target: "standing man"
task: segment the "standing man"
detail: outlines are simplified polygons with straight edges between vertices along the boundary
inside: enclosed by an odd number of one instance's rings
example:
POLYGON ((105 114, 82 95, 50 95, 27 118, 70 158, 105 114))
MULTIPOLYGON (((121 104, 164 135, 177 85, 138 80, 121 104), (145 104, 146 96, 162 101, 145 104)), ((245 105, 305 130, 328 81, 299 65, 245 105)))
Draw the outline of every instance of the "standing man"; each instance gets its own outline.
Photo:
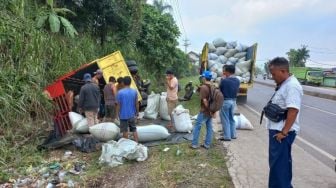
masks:
POLYGON ((174 76, 174 72, 171 70, 167 70, 166 72, 166 76, 167 94, 167 99, 166 97, 168 109, 168 114, 170 115, 170 119, 171 119, 168 125, 169 128, 173 128, 173 123, 172 111, 176 108, 178 100, 178 94, 177 96, 178 90, 178 81, 176 77, 174 76))
POLYGON ((213 135, 212 128, 212 115, 209 109, 209 104, 208 100, 210 96, 210 90, 212 75, 210 71, 204 71, 201 77, 203 83, 200 87, 200 91, 201 105, 200 111, 198 114, 195 125, 193 131, 193 138, 191 148, 195 149, 199 148, 199 136, 202 125, 204 121, 206 124, 206 136, 204 144, 200 145, 206 149, 209 149, 212 141, 212 133, 213 135))
POLYGON ((119 115, 120 123, 120 129, 123 134, 123 138, 128 138, 128 132, 132 132, 133 133, 134 141, 138 142, 138 137, 136 129, 136 119, 138 115, 139 109, 138 98, 137 91, 134 89, 130 88, 131 82, 131 77, 127 76, 123 78, 124 88, 120 90, 117 94, 118 109, 117 111, 119 115))
POLYGON ((80 112, 84 111, 86 117, 88 122, 89 127, 99 123, 97 118, 100 101, 101 97, 100 95, 100 91, 98 86, 92 82, 91 76, 89 73, 85 73, 83 79, 85 81, 85 85, 82 86, 80 90, 78 106, 80 112))
POLYGON ((97 69, 96 73, 95 71, 94 73, 94 77, 92 79, 93 83, 97 84, 99 87, 99 80, 103 77, 103 73, 101 69, 97 69))
POLYGON ((278 122, 275 122, 267 119, 266 125, 269 130, 269 165, 270 169, 269 176, 269 182, 268 186, 271 188, 288 188, 293 187, 291 183, 292 177, 292 166, 291 147, 296 135, 300 129, 299 124, 299 114, 303 93, 302 87, 296 78, 289 73, 289 63, 284 57, 277 57, 269 62, 269 69, 272 76, 277 85, 276 92, 271 100, 272 103, 277 105, 287 111, 287 116, 278 122))
POLYGON ((114 121, 116 117, 116 96, 117 92, 116 87, 115 85, 116 81, 115 77, 111 76, 109 79, 109 83, 104 86, 104 91, 105 109, 105 114, 104 121, 107 121, 114 122, 114 121))
POLYGON ((236 100, 240 85, 240 81, 234 76, 235 70, 235 66, 233 65, 224 65, 223 68, 223 75, 226 77, 220 81, 220 89, 223 95, 224 99, 223 105, 220 111, 220 116, 223 132, 223 136, 218 140, 230 141, 237 138, 234 117, 234 112, 236 104, 236 100))
POLYGON ((124 86, 123 77, 119 77, 117 80, 117 84, 116 87, 117 91, 122 90, 120 89, 124 88, 124 86))

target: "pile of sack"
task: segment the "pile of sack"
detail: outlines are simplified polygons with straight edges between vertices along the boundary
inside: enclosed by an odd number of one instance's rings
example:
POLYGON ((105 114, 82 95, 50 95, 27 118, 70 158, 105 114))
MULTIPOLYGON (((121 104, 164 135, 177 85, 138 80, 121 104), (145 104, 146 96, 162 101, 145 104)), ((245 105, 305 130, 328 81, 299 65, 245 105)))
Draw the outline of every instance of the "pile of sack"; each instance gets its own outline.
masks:
MULTIPOLYGON (((155 94, 153 91, 148 97, 148 99, 147 106, 144 112, 144 118, 153 120, 158 118, 159 117, 164 120, 170 121, 171 119, 169 114, 168 113, 168 107, 166 99, 166 92, 162 92, 160 96, 160 94, 155 94)), ((190 118, 190 114, 188 109, 186 109, 181 105, 179 105, 173 110, 172 115, 173 119, 172 121, 174 124, 177 133, 178 132, 190 132, 193 128, 192 122, 190 118)))
POLYGON ((211 71, 213 75, 212 75, 214 79, 218 79, 219 80, 222 74, 222 69, 223 65, 235 65, 236 69, 236 73, 235 74, 242 83, 246 83, 250 82, 251 74, 251 64, 252 58, 247 59, 248 56, 247 53, 249 46, 243 45, 244 44, 239 44, 235 41, 231 42, 227 42, 221 38, 217 38, 212 43, 208 43, 208 62, 207 69, 211 71))

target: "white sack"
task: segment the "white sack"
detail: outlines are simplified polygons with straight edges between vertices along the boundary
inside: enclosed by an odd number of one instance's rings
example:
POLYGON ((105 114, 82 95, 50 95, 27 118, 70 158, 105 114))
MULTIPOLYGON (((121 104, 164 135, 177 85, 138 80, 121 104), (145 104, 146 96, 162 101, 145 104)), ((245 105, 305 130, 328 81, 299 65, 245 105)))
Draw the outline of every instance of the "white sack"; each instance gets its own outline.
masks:
POLYGON ((137 130, 139 142, 147 142, 152 141, 161 140, 165 139, 170 135, 168 131, 165 127, 158 125, 147 125, 145 126, 141 126, 137 127, 137 130))
POLYGON ((216 51, 216 47, 211 43, 208 43, 208 47, 209 53, 214 53, 216 51))
POLYGON ((151 119, 157 119, 159 109, 160 101, 160 95, 153 92, 148 96, 147 102, 147 106, 144 112, 144 118, 151 119))
POLYGON ((69 118, 74 132, 79 133, 87 133, 89 132, 89 128, 87 120, 88 119, 83 117, 82 115, 75 112, 69 112, 69 118))
POLYGON ((102 145, 102 153, 100 157, 99 158, 99 162, 105 164, 106 162, 109 166, 114 167, 124 163, 124 159, 132 160, 141 161, 147 160, 148 156, 148 148, 145 146, 137 143, 131 140, 123 138, 121 138, 118 142, 114 141, 111 141, 102 145))
POLYGON ((235 54, 234 57, 239 59, 245 57, 246 56, 246 52, 239 52, 235 54))
POLYGON ((239 67, 243 73, 249 72, 249 71, 251 67, 251 60, 247 60, 249 61, 238 62, 236 65, 236 67, 239 67))
POLYGON ((214 53, 208 53, 208 59, 211 60, 216 60, 218 57, 218 55, 214 53))
POLYGON ((248 46, 241 44, 238 45, 234 48, 236 49, 240 52, 246 51, 248 47, 248 46))
POLYGON ((223 55, 228 58, 232 57, 236 52, 237 54, 237 50, 235 49, 228 49, 228 51, 223 55))
POLYGON ((224 55, 225 53, 228 49, 224 47, 218 47, 215 52, 215 54, 219 55, 217 56, 221 55, 224 55))
POLYGON ((236 63, 238 60, 238 58, 232 57, 231 57, 227 60, 233 63, 236 63))
POLYGON ((217 62, 213 60, 209 60, 208 63, 207 67, 208 65, 208 69, 209 69, 214 66, 217 62))
POLYGON ((243 73, 240 68, 236 66, 235 69, 235 75, 237 76, 241 76, 243 73))
MULTIPOLYGON (((227 45, 228 50, 229 49, 233 49, 237 46, 237 42, 235 41, 231 41, 233 42, 228 42, 227 45)), ((238 50, 237 49, 237 51, 238 51, 238 50)))
POLYGON ((219 59, 222 64, 223 64, 229 59, 223 55, 220 55, 218 59, 219 59))
POLYGON ((239 129, 253 130, 254 128, 250 121, 242 114, 238 114, 240 115, 235 115, 234 117, 236 128, 239 129))
POLYGON ((177 132, 187 132, 191 131, 193 127, 190 117, 189 111, 188 109, 184 109, 182 105, 179 105, 173 110, 172 115, 175 128, 177 132))
POLYGON ((115 140, 118 136, 120 132, 120 128, 116 125, 114 123, 108 122, 103 122, 105 123, 100 123, 90 127, 89 130, 89 131, 93 136, 94 137, 101 141, 106 142, 106 141, 115 140))
POLYGON ((219 113, 221 112, 219 111, 217 111, 214 115, 214 117, 212 119, 213 130, 214 132, 218 132, 222 130, 222 126, 219 113))
POLYGON ((226 45, 226 44, 225 40, 221 38, 218 38, 214 40, 213 43, 213 44, 216 48, 221 47, 225 47, 226 45))
POLYGON ((171 119, 169 114, 168 111, 168 105, 166 100, 167 96, 166 98, 166 92, 164 92, 160 97, 160 101, 159 112, 161 119, 165 120, 170 121, 170 119, 171 119))

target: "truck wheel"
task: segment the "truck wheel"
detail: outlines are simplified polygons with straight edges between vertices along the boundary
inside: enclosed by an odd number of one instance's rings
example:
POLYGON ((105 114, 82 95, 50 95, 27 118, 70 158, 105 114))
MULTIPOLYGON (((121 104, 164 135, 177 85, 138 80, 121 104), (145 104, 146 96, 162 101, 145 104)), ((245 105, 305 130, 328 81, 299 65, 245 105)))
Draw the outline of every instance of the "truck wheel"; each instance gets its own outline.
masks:
POLYGON ((246 104, 247 100, 247 95, 243 96, 238 96, 237 99, 237 103, 240 104, 246 104))
POLYGON ((132 60, 126 60, 126 63, 128 67, 135 66, 137 65, 136 61, 132 60))

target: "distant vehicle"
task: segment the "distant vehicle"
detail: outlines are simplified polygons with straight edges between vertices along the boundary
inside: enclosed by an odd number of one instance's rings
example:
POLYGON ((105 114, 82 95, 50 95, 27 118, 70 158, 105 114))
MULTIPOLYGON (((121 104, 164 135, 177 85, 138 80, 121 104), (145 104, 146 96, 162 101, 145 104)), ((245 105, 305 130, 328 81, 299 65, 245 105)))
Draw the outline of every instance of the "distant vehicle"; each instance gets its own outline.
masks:
POLYGON ((308 84, 312 84, 320 86, 323 82, 323 71, 321 68, 303 67, 290 67, 290 73, 292 73, 300 82, 300 83, 305 85, 308 84))

